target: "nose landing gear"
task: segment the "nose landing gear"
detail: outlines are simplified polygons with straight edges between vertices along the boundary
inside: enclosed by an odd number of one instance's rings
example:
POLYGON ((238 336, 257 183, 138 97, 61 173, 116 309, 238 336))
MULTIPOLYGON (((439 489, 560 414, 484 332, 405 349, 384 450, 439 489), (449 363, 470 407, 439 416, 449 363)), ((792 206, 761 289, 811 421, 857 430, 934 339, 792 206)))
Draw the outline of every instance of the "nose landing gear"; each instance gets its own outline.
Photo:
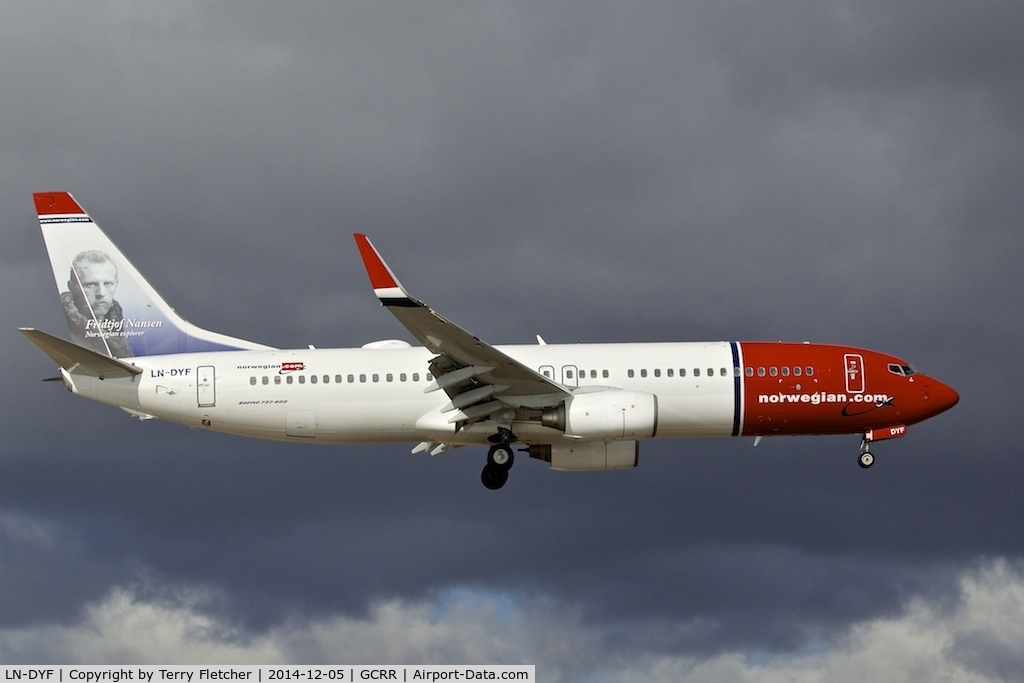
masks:
POLYGON ((874 464, 875 458, 873 454, 869 450, 869 443, 866 438, 861 440, 860 451, 858 458, 858 463, 860 467, 865 469, 869 468, 874 464))

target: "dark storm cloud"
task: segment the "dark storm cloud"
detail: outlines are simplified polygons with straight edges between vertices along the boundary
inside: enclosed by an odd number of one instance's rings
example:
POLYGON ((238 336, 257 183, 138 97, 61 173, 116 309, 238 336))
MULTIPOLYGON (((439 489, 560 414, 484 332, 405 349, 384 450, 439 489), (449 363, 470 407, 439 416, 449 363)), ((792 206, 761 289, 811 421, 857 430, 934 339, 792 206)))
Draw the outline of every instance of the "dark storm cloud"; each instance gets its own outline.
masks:
POLYGON ((514 591, 524 603, 554 601, 602 621, 611 637, 634 631, 628 647, 711 652, 730 647, 794 649, 864 618, 894 613, 913 595, 942 595, 979 556, 1020 556, 1021 480, 1011 433, 1021 372, 997 363, 1021 341, 1021 139, 1019 7, 835 2, 609 6, 492 3, 467 7, 214 4, 156 9, 117 4, 12 5, 0 31, 0 135, 4 139, 0 192, 8 216, 2 278, 7 324, 64 329, 28 195, 36 189, 68 188, 176 308, 198 325, 280 346, 349 345, 408 334, 373 300, 350 235, 366 230, 412 292, 489 342, 594 341, 720 338, 804 338, 860 344, 899 353, 961 390, 961 406, 878 450, 880 464, 866 475, 855 468, 856 438, 734 442, 648 442, 636 472, 573 476, 550 474, 537 462, 517 463, 510 486, 496 496, 478 486, 479 448, 432 458, 408 455, 409 446, 322 448, 260 443, 134 421, 35 381, 53 370, 13 329, 2 341, 13 389, 2 399, 8 443, 0 460, 3 584, 0 611, 7 625, 70 620, 114 586, 207 587, 213 596, 198 606, 259 632, 289 619, 365 613, 376 599, 424 599, 455 585, 514 591))

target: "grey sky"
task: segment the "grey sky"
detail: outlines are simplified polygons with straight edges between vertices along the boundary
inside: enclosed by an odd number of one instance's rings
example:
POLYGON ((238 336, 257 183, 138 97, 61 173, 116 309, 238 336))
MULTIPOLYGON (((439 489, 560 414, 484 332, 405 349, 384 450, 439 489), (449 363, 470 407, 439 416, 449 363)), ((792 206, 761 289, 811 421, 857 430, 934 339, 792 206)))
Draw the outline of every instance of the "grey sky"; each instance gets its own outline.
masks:
MULTIPOLYGON (((8 1, 0 11, 0 184, 7 247, 0 254, 8 390, 1 403, 6 442, 0 453, 0 661, 325 660, 348 652, 383 661, 535 660, 548 680, 680 680, 746 667, 743 680, 763 680, 779 665, 838 671, 901 628, 952 644, 935 657, 981 677, 1019 679, 1024 662, 994 634, 1024 631, 1023 603, 984 622, 986 599, 1011 605, 1024 585, 1019 435, 1014 432, 1022 373, 1012 357, 1022 340, 1022 238, 1024 6, 1008 2, 641 3, 165 3, 8 1), (465 448, 436 458, 409 455, 409 446, 323 448, 263 443, 138 421, 36 381, 54 370, 13 328, 26 325, 67 334, 33 212, 32 191, 67 188, 176 309, 195 324, 277 346, 343 346, 408 335, 372 296, 350 234, 366 231, 409 289, 451 319, 490 342, 734 339, 805 339, 862 345, 900 355, 960 390, 960 406, 875 450, 880 462, 868 473, 855 467, 856 438, 696 441, 645 442, 637 471, 571 476, 523 460, 497 496, 478 485, 483 452, 465 448)), ((906 638, 907 661, 931 652, 906 638)))

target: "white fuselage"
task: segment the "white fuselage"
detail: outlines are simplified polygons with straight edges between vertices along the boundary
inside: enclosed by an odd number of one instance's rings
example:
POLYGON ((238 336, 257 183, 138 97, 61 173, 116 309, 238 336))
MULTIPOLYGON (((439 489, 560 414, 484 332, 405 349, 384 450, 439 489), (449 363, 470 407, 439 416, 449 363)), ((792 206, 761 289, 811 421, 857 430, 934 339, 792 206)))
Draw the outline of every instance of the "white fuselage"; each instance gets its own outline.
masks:
MULTIPOLYGON (((443 391, 423 392, 432 383, 427 369, 432 356, 426 348, 402 346, 395 348, 313 349, 258 351, 232 351, 151 356, 127 359, 144 371, 131 379, 101 379, 65 374, 75 393, 145 414, 192 426, 260 438, 326 443, 413 442, 429 440, 455 444, 484 444, 494 429, 483 422, 456 433, 450 412, 440 412, 450 399, 443 391)), ((499 350, 539 373, 578 391, 593 387, 612 387, 655 394, 658 401, 657 437, 707 437, 735 435, 742 418, 741 382, 737 380, 732 345, 728 342, 600 344, 499 346, 499 350)), ((525 443, 559 443, 566 438, 560 431, 533 422, 516 424, 515 433, 525 443)))

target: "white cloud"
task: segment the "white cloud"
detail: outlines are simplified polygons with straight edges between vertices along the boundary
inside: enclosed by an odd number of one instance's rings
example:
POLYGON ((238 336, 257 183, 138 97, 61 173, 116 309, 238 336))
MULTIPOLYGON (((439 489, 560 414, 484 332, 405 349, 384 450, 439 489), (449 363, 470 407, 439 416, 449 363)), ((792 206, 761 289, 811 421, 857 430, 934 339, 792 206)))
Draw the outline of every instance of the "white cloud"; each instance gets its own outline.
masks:
POLYGON ((0 662, 200 664, 205 663, 269 664, 295 662, 384 663, 480 663, 516 661, 517 641, 504 637, 509 629, 504 601, 471 593, 456 592, 435 602, 410 603, 394 600, 379 603, 366 619, 339 617, 298 625, 289 623, 257 636, 248 635, 216 617, 201 612, 196 606, 210 602, 204 591, 181 592, 171 601, 145 601, 126 589, 117 589, 101 602, 86 609, 81 620, 73 625, 47 625, 0 630, 0 662))
POLYGON ((0 631, 0 660, 10 663, 37 661, 59 663, 165 663, 170 664, 223 662, 236 661, 241 664, 272 663, 283 661, 283 656, 271 638, 234 642, 228 636, 229 632, 214 618, 197 613, 188 605, 174 607, 136 600, 128 590, 117 589, 105 600, 86 609, 80 622, 71 626, 48 625, 0 631))
POLYGON ((546 602, 521 604, 507 597, 458 589, 431 601, 415 602, 392 600, 378 604, 366 618, 339 617, 280 626, 260 636, 248 636, 196 608, 209 597, 196 591, 173 604, 141 600, 123 588, 87 609, 77 625, 45 625, 0 631, 0 660, 66 663, 346 663, 350 664, 535 663, 541 680, 604 683, 639 680, 692 683, 723 680, 745 683, 860 683, 867 681, 929 682, 939 680, 981 683, 1020 679, 1024 674, 1020 643, 1024 641, 1024 573, 1021 566, 1000 559, 964 574, 956 600, 915 598, 899 615, 858 624, 826 647, 809 647, 810 652, 766 657, 763 653, 731 652, 708 656, 675 656, 602 647, 607 635, 599 625, 588 624, 579 614, 546 602))
POLYGON ((599 680, 617 681, 638 680, 686 683, 727 680, 739 683, 851 683, 899 681, 905 683, 941 681, 982 683, 1023 679, 1024 661, 1019 643, 1024 642, 1024 576, 1020 567, 1001 560, 966 574, 961 578, 959 599, 952 604, 916 598, 896 617, 878 619, 854 626, 826 651, 800 657, 783 657, 755 663, 745 653, 729 653, 706 659, 663 657, 637 661, 599 680))

